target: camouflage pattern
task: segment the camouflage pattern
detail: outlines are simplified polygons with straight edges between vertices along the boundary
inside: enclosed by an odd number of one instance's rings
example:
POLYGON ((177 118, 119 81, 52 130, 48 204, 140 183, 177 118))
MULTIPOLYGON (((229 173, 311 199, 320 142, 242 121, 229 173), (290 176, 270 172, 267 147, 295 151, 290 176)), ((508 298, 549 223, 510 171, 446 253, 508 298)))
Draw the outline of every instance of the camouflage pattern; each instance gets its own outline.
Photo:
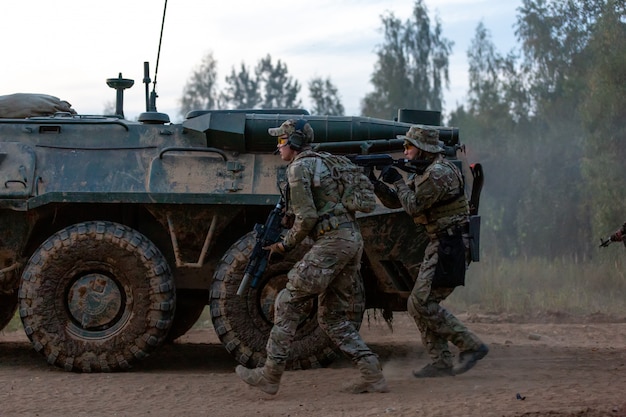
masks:
MULTIPOLYGON (((289 119, 284 122, 277 128, 269 128, 268 131, 269 134, 276 137, 284 135, 292 135, 296 130, 296 126, 299 120, 304 121, 303 119, 296 120, 294 119, 289 119)), ((302 128, 301 131, 305 138, 307 143, 313 142, 314 138, 314 132, 309 123, 305 123, 302 128)))
MULTIPOLYGON (((469 211, 467 201, 464 194, 462 178, 455 165, 444 159, 442 155, 437 156, 422 175, 410 175, 407 185, 402 179, 394 183, 395 190, 391 190, 379 181, 375 188, 378 196, 386 206, 393 207, 400 205, 413 217, 415 222, 424 225, 430 239, 413 288, 407 302, 407 308, 421 333, 422 342, 429 354, 433 364, 439 367, 452 368, 452 355, 447 342, 451 342, 462 351, 478 349, 482 341, 439 303, 445 299, 453 292, 453 288, 433 288, 432 284, 438 260, 439 240, 437 236, 455 226, 464 226, 468 221, 469 211), (433 210, 433 204, 451 200, 455 201, 433 210)), ((469 240, 467 234, 463 234, 463 239, 466 250, 466 262, 469 262, 469 240)))
POLYGON ((397 138, 403 139, 418 148, 430 153, 438 153, 445 152, 439 140, 439 130, 420 125, 412 125, 405 135, 397 135, 397 138))
POLYGON ((281 373, 288 358, 289 350, 298 326, 307 316, 311 298, 318 298, 318 321, 320 326, 338 348, 356 364, 365 356, 378 364, 377 358, 361 338, 350 316, 355 294, 362 294, 362 282, 358 273, 363 249, 363 240, 353 213, 349 213, 337 202, 337 184, 324 164, 318 164, 319 157, 314 157, 312 153, 305 151, 297 155, 288 167, 287 174, 289 185, 289 192, 287 196, 287 207, 295 216, 294 224, 285 237, 284 244, 286 248, 292 248, 308 236, 314 240, 313 246, 289 272, 286 287, 276 297, 274 323, 266 348, 267 357, 265 374, 281 373), (316 228, 319 219, 326 215, 339 219, 328 231, 319 234, 316 228), (312 186, 317 169, 320 186, 312 186))
POLYGON ((431 239, 437 234, 455 225, 460 225, 468 222, 469 208, 466 198, 460 198, 458 202, 449 207, 433 208, 436 203, 454 198, 462 191, 463 187, 461 174, 455 166, 441 155, 437 155, 434 161, 425 171, 423 175, 412 174, 408 179, 409 184, 399 180, 395 185, 398 198, 402 206, 414 219, 416 223, 424 224, 431 239), (445 215, 441 215, 442 210, 448 210, 445 215))
MULTIPOLYGON (((438 258, 439 239, 433 239, 426 248, 424 259, 414 286, 407 303, 408 311, 415 321, 421 335, 421 340, 429 355, 433 364, 444 367, 452 367, 453 356, 449 349, 448 342, 452 342, 461 351, 477 349, 482 343, 478 337, 473 333, 460 321, 440 304, 444 300, 453 292, 453 288, 432 288, 432 283, 438 258)), ((469 253, 469 244, 468 239, 464 237, 464 243, 469 253)))
POLYGON ((353 214, 348 214, 345 208, 338 202, 339 198, 338 194, 337 183, 331 176, 330 170, 314 152, 306 151, 298 154, 292 163, 288 166, 287 173, 289 184, 289 194, 287 204, 287 212, 294 214, 294 224, 285 237, 283 242, 286 247, 290 248, 294 247, 313 232, 320 218, 328 216, 335 216, 348 215, 350 221, 354 219, 353 214), (313 182, 317 175, 320 183, 320 187, 313 187, 313 182))

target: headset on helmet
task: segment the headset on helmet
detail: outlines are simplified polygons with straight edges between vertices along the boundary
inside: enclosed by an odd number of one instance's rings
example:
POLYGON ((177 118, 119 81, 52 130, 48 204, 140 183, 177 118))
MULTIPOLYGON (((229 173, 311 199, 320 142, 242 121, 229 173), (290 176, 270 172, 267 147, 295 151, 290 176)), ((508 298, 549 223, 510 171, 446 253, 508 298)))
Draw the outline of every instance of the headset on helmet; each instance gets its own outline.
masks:
POLYGON ((298 119, 294 127, 294 132, 290 134, 287 143, 291 149, 297 151, 301 151, 308 142, 307 137, 303 130, 305 126, 308 122, 304 119, 298 119))

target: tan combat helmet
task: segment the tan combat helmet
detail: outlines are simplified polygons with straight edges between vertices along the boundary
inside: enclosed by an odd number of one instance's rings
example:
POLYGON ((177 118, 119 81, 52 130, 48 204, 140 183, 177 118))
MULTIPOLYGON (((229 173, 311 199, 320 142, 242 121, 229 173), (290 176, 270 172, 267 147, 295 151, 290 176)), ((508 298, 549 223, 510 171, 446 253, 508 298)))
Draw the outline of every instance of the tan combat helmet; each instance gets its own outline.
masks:
POLYGON ((441 153, 445 151, 442 146, 442 142, 439 141, 439 130, 423 125, 412 125, 406 134, 407 135, 398 135, 396 138, 403 139, 419 149, 429 153, 441 153))

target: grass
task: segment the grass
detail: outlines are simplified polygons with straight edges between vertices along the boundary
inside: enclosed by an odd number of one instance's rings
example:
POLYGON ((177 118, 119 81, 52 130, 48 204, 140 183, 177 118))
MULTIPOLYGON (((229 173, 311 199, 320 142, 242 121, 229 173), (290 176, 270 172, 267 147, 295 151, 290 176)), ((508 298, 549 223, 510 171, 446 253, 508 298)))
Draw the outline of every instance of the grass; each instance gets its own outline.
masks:
POLYGON ((9 332, 17 331, 18 330, 22 330, 23 328, 18 312, 17 311, 11 320, 4 328, 5 329, 0 329, 0 331, 9 332))
POLYGON ((574 259, 563 259, 551 261, 543 259, 488 259, 471 265, 466 278, 466 286, 458 289, 451 295, 447 302, 456 309, 481 312, 521 314, 525 315, 553 311, 575 315, 600 314, 624 316, 623 300, 626 296, 626 278, 624 272, 624 263, 619 256, 612 260, 580 262, 574 259))

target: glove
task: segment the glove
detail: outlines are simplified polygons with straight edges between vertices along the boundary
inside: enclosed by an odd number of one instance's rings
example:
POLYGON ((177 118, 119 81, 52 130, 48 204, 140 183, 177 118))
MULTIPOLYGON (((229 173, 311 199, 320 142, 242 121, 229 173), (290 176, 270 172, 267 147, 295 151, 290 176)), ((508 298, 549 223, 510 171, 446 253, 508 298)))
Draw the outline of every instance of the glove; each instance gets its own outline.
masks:
POLYGON ((270 252, 269 256, 270 260, 274 253, 279 253, 277 254, 283 255, 286 251, 286 250, 283 243, 281 242, 277 242, 265 247, 263 247, 264 250, 268 250, 270 252))
POLYGON ((403 179, 402 175, 394 168, 389 165, 384 167, 381 171, 381 178, 385 183, 392 184, 398 181, 403 179))

